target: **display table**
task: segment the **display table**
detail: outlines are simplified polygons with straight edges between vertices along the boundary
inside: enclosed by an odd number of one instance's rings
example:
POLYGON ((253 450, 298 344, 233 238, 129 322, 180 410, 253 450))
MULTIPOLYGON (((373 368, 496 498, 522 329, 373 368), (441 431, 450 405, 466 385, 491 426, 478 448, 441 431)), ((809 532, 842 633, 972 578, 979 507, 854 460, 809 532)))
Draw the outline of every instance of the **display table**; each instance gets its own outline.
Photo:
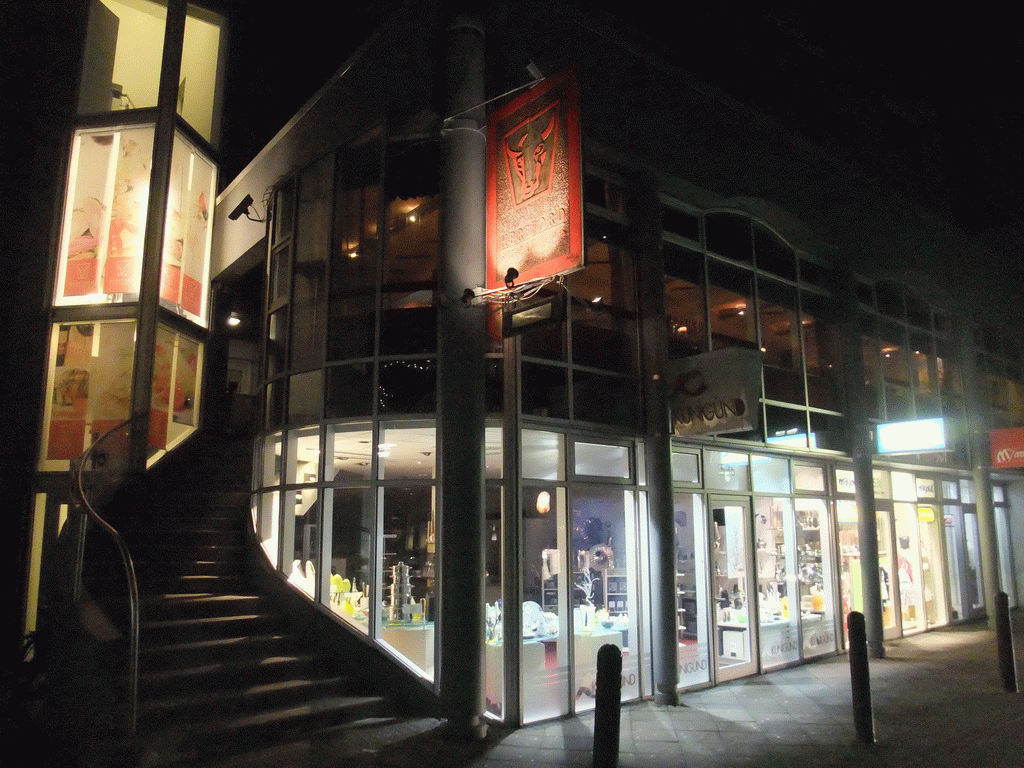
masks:
POLYGON ((428 677, 432 678, 434 670, 434 622, 407 624, 387 624, 381 627, 381 640, 421 669, 428 677))

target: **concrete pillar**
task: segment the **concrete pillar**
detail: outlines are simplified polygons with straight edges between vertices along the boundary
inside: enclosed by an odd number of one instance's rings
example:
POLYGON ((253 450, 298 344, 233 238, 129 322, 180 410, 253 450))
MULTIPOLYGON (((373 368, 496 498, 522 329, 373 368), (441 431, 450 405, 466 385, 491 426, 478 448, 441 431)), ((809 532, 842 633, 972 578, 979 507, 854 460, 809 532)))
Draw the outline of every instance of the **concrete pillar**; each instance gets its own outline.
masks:
POLYGON ((861 565, 861 584, 868 650, 869 655, 874 658, 884 658, 884 631, 880 581, 878 570, 878 544, 872 461, 875 448, 871 424, 868 419, 864 391, 864 368, 862 354, 858 307, 853 274, 845 269, 832 288, 838 300, 841 332, 840 346, 845 394, 845 407, 856 490, 856 501, 858 513, 858 542, 861 565))
POLYGON ((130 437, 128 469, 129 473, 142 473, 146 465, 152 383, 159 309, 159 293, 162 249, 164 237, 177 99, 187 5, 185 0, 169 0, 168 5, 161 68, 145 235, 143 242, 143 258, 139 300, 137 306, 135 356, 133 371, 131 413, 134 423, 130 437))
POLYGON ((984 390, 978 369, 973 339, 973 330, 968 324, 961 324, 959 344, 962 361, 967 436, 978 521, 984 600, 989 626, 994 630, 996 621, 995 598, 999 590, 999 558, 995 520, 992 504, 992 489, 989 468, 989 446, 987 430, 988 420, 988 404, 982 394, 984 390))
POLYGON ((649 574, 651 589, 652 651, 654 693, 656 704, 678 705, 678 618, 677 614, 674 509, 671 467, 671 426, 665 372, 667 357, 667 328, 664 285, 664 261, 661 248, 660 205, 654 181, 650 180, 648 184, 640 185, 631 217, 634 221, 632 245, 637 263, 641 350, 641 375, 645 407, 646 459, 648 474, 649 574))
POLYGON ((486 308, 465 306, 461 300, 465 288, 483 285, 485 273, 485 187, 486 137, 482 130, 484 91, 484 33, 472 18, 455 17, 447 31, 445 122, 442 131, 441 224, 441 254, 438 278, 438 413, 440 425, 439 455, 440 631, 439 688, 454 737, 472 738, 482 730, 483 599, 485 491, 485 390, 486 308))

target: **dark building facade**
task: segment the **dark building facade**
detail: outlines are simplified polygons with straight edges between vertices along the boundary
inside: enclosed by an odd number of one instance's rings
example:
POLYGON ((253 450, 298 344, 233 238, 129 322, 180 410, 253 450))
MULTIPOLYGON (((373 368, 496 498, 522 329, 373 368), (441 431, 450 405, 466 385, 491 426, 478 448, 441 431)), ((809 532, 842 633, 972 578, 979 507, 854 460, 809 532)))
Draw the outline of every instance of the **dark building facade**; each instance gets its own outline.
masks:
MULTIPOLYGON (((215 19, 190 10, 178 63, 164 59, 152 100, 108 115, 107 70, 96 76, 103 105, 82 108, 72 136, 63 223, 55 260, 47 385, 26 574, 25 628, 34 624, 33 586, 44 569, 43 543, 63 502, 58 472, 104 427, 134 415, 150 424, 128 453, 145 466, 187 439, 201 439, 203 350, 221 332, 210 309, 209 287, 256 268, 266 277, 258 318, 259 344, 229 346, 228 378, 259 401, 251 519, 269 567, 352 638, 394 658, 410 685, 427 687, 468 725, 481 716, 520 724, 592 709, 597 648, 612 642, 623 651, 623 697, 676 702, 679 692, 844 651, 847 614, 865 612, 872 651, 881 654, 883 640, 990 614, 998 590, 1017 603, 1024 476, 988 449, 1024 425, 1024 366, 1011 287, 985 270, 985 256, 970 239, 772 121, 569 10, 497 7, 486 17, 444 16, 431 4, 402 7, 215 199, 214 128, 179 90, 189 63, 218 50, 215 19), (485 285, 487 116, 567 71, 578 85, 581 134, 582 268, 470 300, 485 285), (548 300, 551 318, 511 334, 509 312, 548 300), (737 407, 742 376, 734 360, 753 361, 753 387, 737 407), (167 195, 132 199, 159 172, 167 195), (746 418, 723 432, 711 423, 738 412, 746 418)), ((216 71, 194 63, 187 82, 216 82, 216 71)), ((104 0, 111 16, 138 5, 104 0)))

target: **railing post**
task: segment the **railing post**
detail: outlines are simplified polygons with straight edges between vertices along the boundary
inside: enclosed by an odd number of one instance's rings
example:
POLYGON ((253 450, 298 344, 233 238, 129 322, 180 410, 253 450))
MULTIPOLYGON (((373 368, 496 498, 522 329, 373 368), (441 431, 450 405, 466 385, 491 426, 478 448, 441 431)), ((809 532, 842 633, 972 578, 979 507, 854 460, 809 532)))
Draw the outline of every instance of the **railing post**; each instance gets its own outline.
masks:
POLYGON ((616 768, 618 758, 620 734, 620 716, 622 677, 622 659, 621 650, 613 644, 605 644, 599 650, 597 658, 596 698, 594 719, 593 768, 616 768))
POLYGON ((874 744, 875 738, 870 683, 867 640, 864 614, 857 612, 851 612, 848 617, 849 655, 854 722, 858 740, 866 744, 874 744))
POLYGON ((1003 689, 1008 692, 1016 693, 1018 689, 1017 685, 1011 625, 1009 613, 1008 595, 1004 592, 999 592, 996 596, 995 602, 996 614, 996 630, 999 666, 1003 689))

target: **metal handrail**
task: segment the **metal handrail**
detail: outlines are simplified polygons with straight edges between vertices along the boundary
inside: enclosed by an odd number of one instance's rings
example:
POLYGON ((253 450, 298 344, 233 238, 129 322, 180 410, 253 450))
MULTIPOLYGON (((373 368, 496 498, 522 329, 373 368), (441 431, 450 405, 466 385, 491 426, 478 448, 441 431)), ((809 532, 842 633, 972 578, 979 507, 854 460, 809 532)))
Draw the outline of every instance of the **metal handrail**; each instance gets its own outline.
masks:
MULTIPOLYGON (((95 450, 107 438, 126 427, 131 428, 133 419, 128 419, 102 434, 81 456, 71 462, 70 470, 72 485, 71 503, 74 508, 94 523, 109 536, 116 546, 124 568, 128 584, 129 601, 128 658, 128 674, 129 690, 127 731, 130 737, 136 734, 138 710, 140 609, 138 584, 133 560, 122 537, 95 509, 88 498, 85 485, 86 467, 92 465, 94 472, 98 457, 103 456, 95 450)), ((78 600, 80 596, 77 586, 81 582, 82 558, 78 557, 76 561, 76 572, 74 576, 75 589, 74 600, 78 600)))

